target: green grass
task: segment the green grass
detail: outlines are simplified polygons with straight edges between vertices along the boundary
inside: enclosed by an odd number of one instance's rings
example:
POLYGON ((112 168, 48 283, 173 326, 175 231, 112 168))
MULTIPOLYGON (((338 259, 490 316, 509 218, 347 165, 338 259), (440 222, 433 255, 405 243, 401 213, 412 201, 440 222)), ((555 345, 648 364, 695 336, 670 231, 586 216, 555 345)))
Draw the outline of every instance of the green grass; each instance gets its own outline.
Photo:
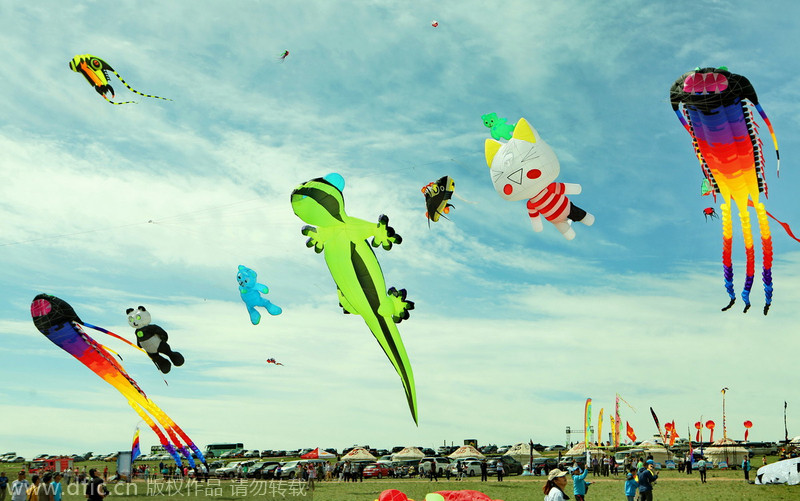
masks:
MULTIPOLYGON (((265 481, 259 484, 251 480, 245 483, 227 481, 213 482, 208 485, 179 483, 155 488, 151 485, 149 494, 147 485, 142 481, 133 482, 130 493, 125 495, 126 485, 120 484, 108 499, 155 501, 200 498, 221 501, 252 500, 272 500, 295 501, 303 500, 330 501, 375 501, 383 490, 394 488, 406 493, 412 500, 423 501, 426 493, 441 490, 473 489, 483 492, 495 499, 506 501, 538 501, 542 499, 543 477, 508 476, 501 484, 495 479, 482 483, 478 480, 430 482, 426 479, 367 479, 358 483, 317 482, 316 490, 305 497, 291 494, 292 485, 296 490, 300 484, 284 480, 279 486, 284 490, 283 495, 276 491, 274 496, 271 487, 277 488, 278 484, 265 481)), ((710 471, 707 484, 701 484, 697 472, 690 476, 676 471, 663 471, 656 485, 653 499, 662 501, 800 500, 800 486, 758 486, 745 483, 741 471, 710 471)), ((624 500, 624 477, 589 478, 593 483, 587 496, 589 500, 624 500)), ((64 501, 81 501, 85 499, 82 492, 65 492, 64 501)), ((571 498, 571 481, 568 485, 568 493, 571 498)))

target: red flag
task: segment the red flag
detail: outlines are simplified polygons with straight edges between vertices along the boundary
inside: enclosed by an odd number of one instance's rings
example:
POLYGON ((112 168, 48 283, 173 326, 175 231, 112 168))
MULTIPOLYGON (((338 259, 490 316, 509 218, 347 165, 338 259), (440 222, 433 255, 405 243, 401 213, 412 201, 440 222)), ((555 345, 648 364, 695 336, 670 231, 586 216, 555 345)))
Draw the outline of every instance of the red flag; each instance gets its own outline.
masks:
POLYGON ((627 437, 633 442, 637 441, 636 440, 636 436, 633 429, 627 421, 626 422, 626 431, 627 437))
POLYGON ((670 447, 674 445, 675 439, 679 437, 678 436, 677 429, 675 425, 675 421, 673 420, 671 424, 670 446, 670 447))

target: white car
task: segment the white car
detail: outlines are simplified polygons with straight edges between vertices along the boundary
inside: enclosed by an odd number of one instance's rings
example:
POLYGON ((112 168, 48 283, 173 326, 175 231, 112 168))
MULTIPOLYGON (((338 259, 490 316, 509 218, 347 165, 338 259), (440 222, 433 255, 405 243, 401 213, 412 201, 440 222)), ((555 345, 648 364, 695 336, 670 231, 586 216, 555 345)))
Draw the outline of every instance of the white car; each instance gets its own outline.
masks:
POLYGON ((467 459, 463 460, 458 460, 450 466, 451 475, 456 476, 460 474, 458 469, 461 464, 466 464, 466 468, 467 476, 471 477, 481 474, 481 461, 474 459, 467 459))

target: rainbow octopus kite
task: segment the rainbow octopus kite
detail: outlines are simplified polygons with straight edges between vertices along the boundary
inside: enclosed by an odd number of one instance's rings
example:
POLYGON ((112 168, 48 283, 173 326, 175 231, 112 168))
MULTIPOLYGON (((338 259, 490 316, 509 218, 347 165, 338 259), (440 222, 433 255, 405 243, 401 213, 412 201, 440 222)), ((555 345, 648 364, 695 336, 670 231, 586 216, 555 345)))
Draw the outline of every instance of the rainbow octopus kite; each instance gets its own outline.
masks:
POLYGON ((321 178, 313 179, 297 187, 291 194, 291 202, 294 213, 305 222, 316 226, 303 226, 302 234, 308 236, 307 247, 313 247, 317 253, 323 252, 326 263, 336 284, 339 301, 345 313, 361 315, 401 378, 414 422, 418 422, 416 394, 412 369, 396 324, 409 317, 408 311, 414 308, 414 303, 406 299, 406 289, 397 290, 393 286, 387 293, 383 273, 376 257, 367 239, 372 236, 372 247, 382 246, 386 250, 390 250, 394 244, 400 244, 402 239, 388 224, 388 216, 380 216, 377 224, 349 216, 345 213, 343 196, 344 180, 341 175, 333 173, 321 178))
POLYGON ((772 241, 765 207, 759 200, 760 193, 767 195, 767 186, 764 174, 764 160, 753 114, 744 101, 749 100, 759 113, 772 135, 778 161, 778 173, 780 164, 778 145, 771 123, 760 105, 755 90, 746 77, 728 72, 726 67, 714 68, 697 68, 680 76, 670 87, 670 103, 679 119, 692 138, 695 152, 705 176, 715 193, 720 193, 724 200, 720 207, 723 230, 723 261, 725 286, 731 300, 723 311, 732 307, 736 299, 733 282, 733 269, 731 257, 732 238, 731 199, 737 204, 746 251, 746 275, 741 297, 745 304, 744 313, 750 308, 750 293, 754 279, 754 251, 750 217, 747 207, 750 200, 755 208, 762 240, 763 262, 763 281, 765 293, 764 316, 768 313, 772 300, 773 289, 772 276, 772 241), (683 115, 679 109, 682 103, 684 107, 683 115))
POLYGON ((196 466, 192 454, 205 464, 205 460, 201 452, 177 424, 149 399, 136 382, 115 359, 108 349, 89 336, 80 325, 96 328, 83 322, 69 304, 59 298, 45 294, 39 294, 32 300, 31 313, 35 327, 52 342, 78 360, 120 392, 137 413, 150 427, 158 437, 162 446, 170 453, 178 465, 181 465, 181 458, 178 452, 182 453, 192 468, 196 466), (156 423, 153 418, 164 428, 166 436, 156 423))
POLYGON ((117 105, 135 103, 135 101, 115 102, 108 99, 106 93, 110 92, 112 98, 116 97, 114 91, 108 80, 108 71, 110 71, 131 91, 142 96, 170 101, 173 100, 166 98, 142 93, 132 88, 108 63, 101 59, 90 54, 76 55, 70 62, 69 66, 71 70, 80 73, 85 77, 89 84, 93 86, 98 93, 111 104, 117 105))

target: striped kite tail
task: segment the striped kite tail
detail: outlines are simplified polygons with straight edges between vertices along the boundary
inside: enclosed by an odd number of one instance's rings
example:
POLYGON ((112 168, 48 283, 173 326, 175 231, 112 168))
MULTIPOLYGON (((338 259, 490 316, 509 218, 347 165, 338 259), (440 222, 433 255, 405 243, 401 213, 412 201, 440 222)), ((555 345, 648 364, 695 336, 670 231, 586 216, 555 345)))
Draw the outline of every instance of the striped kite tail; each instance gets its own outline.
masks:
MULTIPOLYGON (((172 101, 172 99, 162 97, 153 95, 145 94, 131 87, 115 70, 111 70, 114 74, 130 91, 142 96, 146 97, 159 99, 168 101, 172 101)), ((124 103, 114 103, 110 101, 113 104, 126 104, 124 103)), ((126 103, 132 102, 131 100, 126 103)))
POLYGON ((772 263, 773 255, 772 240, 768 222, 767 214, 763 203, 758 203, 755 207, 759 224, 762 242, 763 262, 763 269, 762 276, 765 294, 765 304, 763 312, 766 316, 771 305, 773 291, 772 276, 772 263))
POLYGON ((110 104, 114 105, 131 104, 137 104, 137 102, 135 101, 115 102, 109 99, 105 94, 101 94, 106 101, 110 104))
POLYGON ((745 246, 746 262, 745 283, 741 295, 745 305, 743 312, 746 313, 751 306, 749 298, 754 279, 755 270, 754 246, 750 216, 746 204, 740 208, 739 213, 743 236, 745 246))
POLYGON ((723 264, 725 287, 729 295, 730 301, 728 305, 721 310, 726 311, 732 307, 736 299, 733 282, 733 269, 731 256, 732 252, 732 230, 731 209, 729 201, 728 203, 722 203, 720 207, 723 233, 723 252, 722 256, 723 264))

